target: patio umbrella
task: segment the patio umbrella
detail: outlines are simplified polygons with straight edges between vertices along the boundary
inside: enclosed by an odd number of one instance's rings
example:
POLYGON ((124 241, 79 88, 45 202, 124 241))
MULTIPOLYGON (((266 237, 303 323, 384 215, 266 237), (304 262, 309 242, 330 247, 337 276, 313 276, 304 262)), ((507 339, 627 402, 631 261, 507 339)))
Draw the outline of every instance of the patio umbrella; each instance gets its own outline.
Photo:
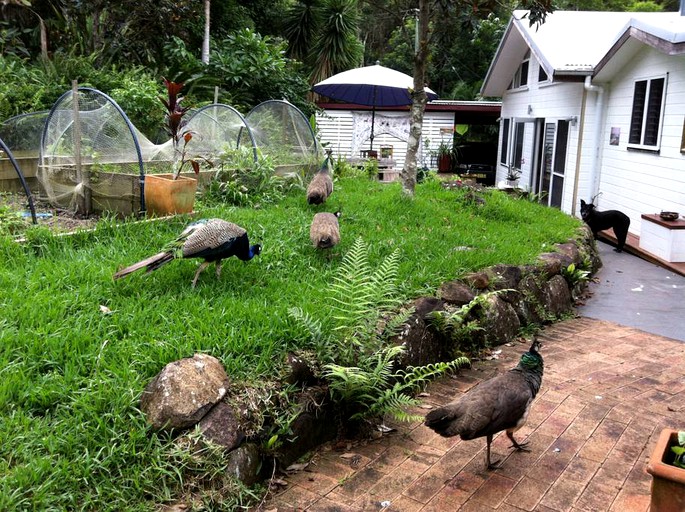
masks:
MULTIPOLYGON (((401 72, 377 64, 353 69, 336 74, 314 85, 311 90, 320 95, 333 99, 372 107, 372 115, 370 143, 373 150, 375 114, 376 107, 402 106, 412 104, 412 100, 409 90, 413 88, 413 77, 401 72)), ((426 91, 429 101, 436 99, 438 94, 426 87, 426 91)))

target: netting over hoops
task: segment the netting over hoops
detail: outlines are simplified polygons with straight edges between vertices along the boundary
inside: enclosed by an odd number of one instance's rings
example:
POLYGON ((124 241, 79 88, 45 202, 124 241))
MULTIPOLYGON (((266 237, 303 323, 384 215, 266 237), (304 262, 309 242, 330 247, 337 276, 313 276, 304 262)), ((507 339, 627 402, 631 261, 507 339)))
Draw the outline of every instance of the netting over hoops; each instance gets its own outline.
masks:
POLYGON ((32 113, 18 115, 10 118, 0 123, 0 137, 16 156, 19 155, 29 157, 38 157, 39 153, 40 143, 44 125, 48 115, 48 111, 41 111, 32 113))
POLYGON ((244 117, 233 107, 223 104, 210 104, 193 112, 184 129, 192 133, 193 137, 188 146, 189 154, 198 155, 210 161, 216 161, 222 153, 239 148, 243 138, 243 145, 252 149, 255 160, 257 156, 254 139, 244 117))
MULTIPOLYGON (((310 163, 319 159, 319 147, 314 133, 306 117, 298 108, 286 101, 278 100, 268 100, 254 107, 245 117, 246 121, 256 145, 263 154, 271 157, 280 165, 310 163)), ((245 137, 241 137, 241 145, 248 142, 245 137)))
POLYGON ((124 202, 141 203, 140 183, 135 187, 135 181, 118 179, 117 176, 133 174, 144 177, 143 156, 140 140, 144 140, 146 152, 157 153, 155 146, 136 130, 126 115, 112 98, 101 92, 90 88, 79 88, 76 93, 70 91, 62 95, 53 106, 45 123, 40 146, 40 160, 37 174, 45 199, 52 203, 86 214, 96 211, 120 211, 113 203, 124 202))

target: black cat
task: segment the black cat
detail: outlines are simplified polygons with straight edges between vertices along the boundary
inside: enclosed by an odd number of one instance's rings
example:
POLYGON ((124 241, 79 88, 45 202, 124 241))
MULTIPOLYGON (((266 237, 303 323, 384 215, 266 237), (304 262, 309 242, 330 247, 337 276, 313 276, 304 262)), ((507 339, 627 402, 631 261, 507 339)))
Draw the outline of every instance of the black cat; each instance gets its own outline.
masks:
POLYGON ((588 224, 596 240, 598 231, 600 231, 612 228, 617 240, 617 246, 615 251, 621 252, 625 244, 630 224, 630 218, 623 213, 617 210, 610 210, 601 212, 596 210, 594 204, 588 203, 581 199, 581 218, 588 224))

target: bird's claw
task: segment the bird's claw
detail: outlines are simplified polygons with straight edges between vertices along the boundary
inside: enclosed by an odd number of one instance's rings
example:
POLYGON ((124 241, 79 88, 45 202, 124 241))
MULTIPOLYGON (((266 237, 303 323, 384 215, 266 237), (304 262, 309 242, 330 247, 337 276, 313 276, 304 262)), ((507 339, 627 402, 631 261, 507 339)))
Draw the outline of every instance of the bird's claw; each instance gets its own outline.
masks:
POLYGON ((531 451, 528 447, 529 442, 525 442, 521 443, 515 443, 510 446, 510 448, 514 448, 518 451, 531 452, 531 451))

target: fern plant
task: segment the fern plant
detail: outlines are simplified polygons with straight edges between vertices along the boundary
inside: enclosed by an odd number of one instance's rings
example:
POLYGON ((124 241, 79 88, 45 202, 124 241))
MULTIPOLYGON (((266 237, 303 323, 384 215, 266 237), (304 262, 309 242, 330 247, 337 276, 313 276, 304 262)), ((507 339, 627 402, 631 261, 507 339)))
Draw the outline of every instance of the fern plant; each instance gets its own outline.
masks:
POLYGON ((352 420, 359 420, 369 418, 381 418, 388 414, 400 421, 413 421, 422 419, 422 416, 406 413, 406 408, 417 405, 419 401, 414 397, 415 393, 432 379, 469 364, 468 359, 462 357, 449 362, 441 362, 418 367, 410 367, 405 370, 396 370, 396 361, 406 350, 404 346, 398 345, 383 348, 369 357, 362 360, 364 367, 346 367, 331 363, 324 366, 324 375, 328 382, 332 399, 347 406, 347 416, 352 420))
POLYGON ((303 328, 323 365, 323 376, 329 387, 330 398, 340 406, 342 420, 358 420, 383 417, 387 413, 400 420, 411 420, 416 418, 404 412, 406 407, 417 404, 411 394, 428 380, 469 363, 465 357, 446 363, 440 363, 403 370, 398 369, 397 361, 405 351, 404 346, 387 346, 387 340, 397 333, 413 313, 413 309, 401 309, 396 284, 400 257, 398 251, 394 251, 373 271, 368 260, 368 246, 358 238, 345 256, 331 287, 331 307, 326 322, 315 318, 299 309, 290 310, 290 316, 303 328))

